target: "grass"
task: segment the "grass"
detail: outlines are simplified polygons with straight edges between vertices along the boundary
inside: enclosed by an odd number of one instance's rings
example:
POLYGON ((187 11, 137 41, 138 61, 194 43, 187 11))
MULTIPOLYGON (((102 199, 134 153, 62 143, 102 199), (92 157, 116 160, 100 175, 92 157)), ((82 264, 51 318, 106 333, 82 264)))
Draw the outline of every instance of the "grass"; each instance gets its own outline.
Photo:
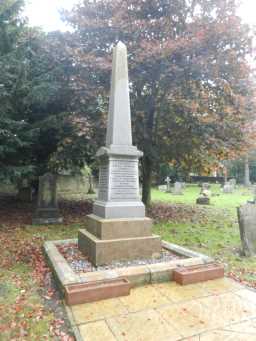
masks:
POLYGON ((0 235, 1 254, 0 263, 0 341, 11 340, 57 340, 60 333, 65 333, 62 335, 69 335, 69 341, 73 340, 72 334, 64 308, 59 300, 59 296, 52 286, 52 282, 47 280, 47 272, 44 273, 44 257, 40 252, 42 244, 46 240, 73 238, 77 236, 79 224, 75 224, 67 227, 63 225, 37 226, 26 225, 15 229, 9 232, 1 230, 0 235), (41 270, 44 278, 44 283, 39 278, 41 270), (31 265, 31 256, 35 257, 31 265))
MULTIPOLYGON (((60 332, 71 335, 70 328, 62 305, 57 295, 50 295, 52 286, 48 284, 47 273, 44 274, 44 257, 39 251, 45 240, 51 240, 76 238, 78 230, 82 226, 86 213, 83 207, 77 209, 77 205, 67 213, 64 220, 72 222, 68 224, 43 226, 31 226, 27 222, 31 221, 31 207, 21 205, 17 208, 15 202, 12 207, 6 206, 6 210, 0 213, 2 219, 0 225, 0 245, 1 249, 0 262, 0 340, 48 340, 57 339, 60 332), (43 284, 38 277, 42 271, 45 282, 43 284), (76 210, 78 219, 74 219, 76 210), (31 258, 36 256, 31 264, 31 258), (57 321, 63 321, 60 326, 57 321)), ((154 232, 160 234, 163 239, 198 251, 209 255, 226 264, 226 269, 239 279, 252 286, 256 287, 255 258, 246 258, 241 256, 240 251, 241 247, 236 212, 236 207, 251 199, 252 195, 247 189, 239 188, 232 194, 222 194, 218 185, 213 185, 212 192, 220 195, 212 197, 210 206, 197 206, 195 202, 200 190, 198 186, 188 186, 185 190, 183 195, 179 196, 161 192, 156 189, 151 190, 153 202, 160 202, 164 204, 174 204, 182 207, 186 206, 186 214, 178 213, 173 220, 161 221, 154 224, 154 232)))
MULTIPOLYGON (((231 194, 222 193, 220 185, 211 185, 212 198, 211 196, 211 207, 230 209, 234 210, 238 206, 242 204, 247 202, 247 200, 252 199, 252 192, 246 188, 242 187, 239 187, 231 194)), ((162 192, 156 189, 152 189, 152 201, 158 201, 170 203, 179 203, 193 205, 195 204, 200 192, 200 187, 196 185, 188 185, 184 191, 183 190, 183 195, 174 195, 170 193, 162 192)))
MULTIPOLYGON (((252 199, 252 194, 249 190, 242 187, 236 189, 233 194, 223 194, 217 184, 212 187, 212 193, 220 194, 210 198, 211 206, 203 206, 204 217, 195 221, 182 221, 174 222, 170 221, 158 223, 154 225, 154 232, 161 235, 163 239, 201 252, 213 257, 217 260, 223 262, 226 266, 226 270, 236 277, 250 285, 256 287, 256 257, 246 258, 241 255, 241 245, 239 229, 237 218, 236 207, 243 204, 252 199)), ((201 209, 195 203, 200 191, 199 186, 188 186, 182 195, 175 195, 168 193, 161 192, 157 189, 153 189, 152 194, 153 201, 167 203, 184 204, 201 209)))

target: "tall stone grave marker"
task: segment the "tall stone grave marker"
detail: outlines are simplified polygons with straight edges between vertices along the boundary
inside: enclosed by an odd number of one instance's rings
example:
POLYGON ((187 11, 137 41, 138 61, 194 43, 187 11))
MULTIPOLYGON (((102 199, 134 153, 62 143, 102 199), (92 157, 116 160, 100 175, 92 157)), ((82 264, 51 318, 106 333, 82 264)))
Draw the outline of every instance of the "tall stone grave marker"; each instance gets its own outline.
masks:
POLYGON ((245 256, 256 256, 256 205, 251 203, 248 203, 242 206, 241 206, 237 209, 240 234, 243 252, 245 256))
POLYGON ((56 192, 57 184, 57 180, 56 176, 50 173, 46 173, 45 175, 39 177, 39 184, 38 197, 37 208, 34 215, 32 219, 32 224, 55 224, 60 223, 64 220, 59 214, 57 199, 57 190, 56 192))
POLYGON ((140 198, 139 189, 138 160, 143 154, 132 144, 131 121, 128 76, 127 53, 126 46, 120 41, 114 49, 113 57, 111 91, 109 107, 106 146, 100 148, 97 154, 100 164, 98 197, 93 206, 93 214, 88 216, 86 230, 79 230, 78 243, 79 248, 83 253, 87 254, 90 260, 96 265, 107 264, 115 260, 120 260, 150 257, 154 254, 159 253, 161 249, 161 244, 160 237, 152 235, 151 230, 152 223, 150 219, 145 217, 145 208, 140 198))

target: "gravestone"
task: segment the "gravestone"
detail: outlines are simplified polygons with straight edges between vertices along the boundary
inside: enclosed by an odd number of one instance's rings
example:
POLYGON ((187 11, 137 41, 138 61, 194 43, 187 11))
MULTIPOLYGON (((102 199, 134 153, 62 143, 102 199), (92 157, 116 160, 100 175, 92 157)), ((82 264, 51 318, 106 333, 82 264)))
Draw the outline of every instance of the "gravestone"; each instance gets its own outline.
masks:
POLYGON ((159 236, 152 235, 151 229, 152 223, 151 219, 145 217, 145 208, 140 198, 138 165, 139 159, 143 154, 132 144, 131 121, 129 91, 127 56, 127 50, 125 45, 120 41, 114 49, 113 58, 111 91, 108 118, 106 146, 100 148, 96 155, 100 163, 98 197, 93 206, 93 214, 87 216, 86 230, 80 230, 78 237, 78 246, 81 252, 87 255, 90 261, 95 265, 106 264, 116 260, 121 260, 151 257, 161 251, 161 241, 159 236))
POLYGON ((166 191, 169 192, 170 192, 170 185, 171 181, 170 177, 167 176, 165 180, 166 184, 166 191))
POLYGON ((211 186, 209 183, 202 183, 202 187, 201 185, 202 190, 210 190, 211 186))
POLYGON ((204 189, 202 187, 200 194, 200 195, 196 200, 196 204, 203 205, 208 205, 210 204, 210 200, 211 192, 210 190, 204 189))
POLYGON ((196 199, 196 204, 203 205, 209 205, 210 203, 210 198, 206 196, 201 196, 196 199))
POLYGON ((26 179, 22 179, 18 184, 18 188, 17 199, 24 202, 32 202, 32 188, 30 185, 29 181, 26 179))
POLYGON ((223 193, 233 193, 234 192, 234 188, 230 183, 226 183, 223 188, 223 193))
POLYGON ((200 196, 202 197, 206 197, 210 198, 212 193, 211 192, 209 184, 206 185, 208 186, 203 186, 201 187, 200 196))
POLYGON ((181 182, 182 189, 186 189, 186 183, 185 182, 181 182))
POLYGON ((234 178, 230 179, 228 182, 232 187, 233 185, 234 190, 236 187, 236 179, 234 178))
POLYGON ((175 181, 174 186, 172 193, 176 195, 182 195, 183 193, 182 191, 183 187, 181 182, 176 182, 175 181))
POLYGON ((23 202, 32 202, 32 188, 29 186, 25 187, 20 187, 18 190, 17 199, 23 202))
POLYGON ((57 199, 57 176, 50 173, 46 173, 45 175, 39 177, 39 183, 38 196, 37 207, 34 215, 32 219, 32 224, 55 224, 62 223, 63 219, 59 213, 57 199))
POLYGON ((210 203, 211 192, 210 187, 211 187, 209 183, 202 183, 200 194, 200 195, 196 200, 196 204, 203 205, 209 205, 210 203))
POLYGON ((158 188, 159 191, 166 192, 167 190, 167 185, 159 185, 158 188))
POLYGON ((239 226, 241 241, 244 255, 249 257, 252 256, 256 256, 256 205, 252 203, 247 203, 237 209, 239 226))

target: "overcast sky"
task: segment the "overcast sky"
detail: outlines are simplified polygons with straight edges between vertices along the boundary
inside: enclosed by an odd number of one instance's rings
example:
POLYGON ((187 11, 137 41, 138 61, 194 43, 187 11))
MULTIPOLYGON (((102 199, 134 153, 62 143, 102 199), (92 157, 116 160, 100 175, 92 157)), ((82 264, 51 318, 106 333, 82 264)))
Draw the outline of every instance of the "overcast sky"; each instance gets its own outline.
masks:
POLYGON ((62 22, 60 17, 59 10, 63 8, 66 9, 71 9, 74 3, 80 2, 78 0, 26 0, 25 14, 28 18, 31 26, 41 26, 44 30, 48 31, 57 30, 61 30, 65 31, 67 28, 63 22, 62 22))
MULTIPOLYGON (((63 8, 68 9, 72 8, 73 4, 78 2, 80 0, 26 0, 27 4, 25 11, 25 15, 29 18, 30 25, 35 26, 42 26, 43 29, 47 31, 56 30, 66 30, 67 28, 60 18, 59 9, 63 8)), ((242 4, 239 12, 244 21, 250 24, 256 24, 256 0, 241 0, 242 4)))

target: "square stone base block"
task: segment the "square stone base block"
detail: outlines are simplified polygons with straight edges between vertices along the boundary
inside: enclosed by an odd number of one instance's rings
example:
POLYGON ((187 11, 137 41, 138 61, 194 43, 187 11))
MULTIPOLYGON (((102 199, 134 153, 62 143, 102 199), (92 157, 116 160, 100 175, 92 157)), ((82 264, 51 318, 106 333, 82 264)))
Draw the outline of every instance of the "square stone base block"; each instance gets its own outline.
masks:
POLYGON ((140 201, 123 202, 115 201, 109 201, 105 202, 105 201, 96 200, 93 205, 93 214, 100 217, 107 219, 130 218, 140 217, 141 218, 145 217, 145 208, 144 204, 140 201))
POLYGON ((151 258, 155 254, 161 253, 161 241, 160 236, 154 235, 149 236, 145 237, 129 238, 116 239, 108 240, 102 240, 96 237, 92 234, 86 230, 79 230, 78 237, 78 247, 81 252, 87 255, 92 263, 97 266, 111 263, 113 261, 129 260, 141 258, 151 258))
POLYGON ((152 227, 152 220, 146 217, 142 218, 105 219, 104 219, 93 214, 86 216, 86 230, 100 239, 107 240, 112 239, 131 238, 144 237, 148 237, 152 235, 151 229, 152 227))

